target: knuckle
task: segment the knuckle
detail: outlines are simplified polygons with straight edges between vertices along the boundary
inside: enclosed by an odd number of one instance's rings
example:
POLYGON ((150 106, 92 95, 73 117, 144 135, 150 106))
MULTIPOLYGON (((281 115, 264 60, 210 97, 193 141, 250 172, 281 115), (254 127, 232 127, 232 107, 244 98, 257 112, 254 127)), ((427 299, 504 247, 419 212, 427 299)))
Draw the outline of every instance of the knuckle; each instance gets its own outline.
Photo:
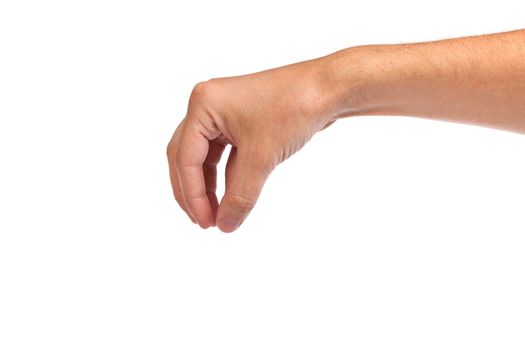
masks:
POLYGON ((210 81, 205 81, 197 83, 193 88, 191 93, 190 100, 206 99, 206 98, 210 96, 210 92, 212 89, 213 84, 212 80, 208 80, 210 81))
POLYGON ((230 202, 232 206, 239 210, 243 212, 248 212, 252 210, 254 208, 256 201, 255 199, 252 199, 245 196, 239 195, 231 195, 230 198, 230 202))

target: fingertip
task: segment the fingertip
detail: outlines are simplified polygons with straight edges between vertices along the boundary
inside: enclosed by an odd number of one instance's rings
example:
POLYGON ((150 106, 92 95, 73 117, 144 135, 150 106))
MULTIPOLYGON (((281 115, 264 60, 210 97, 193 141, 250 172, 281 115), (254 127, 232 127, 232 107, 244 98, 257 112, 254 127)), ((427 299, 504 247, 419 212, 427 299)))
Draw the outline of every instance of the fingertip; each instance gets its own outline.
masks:
POLYGON ((212 226, 212 221, 210 218, 203 216, 199 217, 197 217, 195 218, 196 222, 202 229, 207 229, 212 226))
POLYGON ((213 222, 212 214, 210 206, 207 200, 207 198, 203 198, 203 200, 195 200, 188 204, 188 209, 198 225, 203 229, 206 229, 212 226, 213 222))
POLYGON ((222 218, 220 219, 219 219, 217 224, 219 229, 223 232, 226 233, 230 233, 234 231, 239 227, 241 223, 240 220, 231 219, 227 218, 222 218))
POLYGON ((208 215, 206 215, 199 220, 199 226, 203 229, 207 229, 212 226, 213 221, 212 223, 211 213, 208 213, 208 215))
POLYGON ((200 224, 198 225, 202 228, 200 229, 205 229, 205 230, 211 227, 211 225, 207 224, 200 224))

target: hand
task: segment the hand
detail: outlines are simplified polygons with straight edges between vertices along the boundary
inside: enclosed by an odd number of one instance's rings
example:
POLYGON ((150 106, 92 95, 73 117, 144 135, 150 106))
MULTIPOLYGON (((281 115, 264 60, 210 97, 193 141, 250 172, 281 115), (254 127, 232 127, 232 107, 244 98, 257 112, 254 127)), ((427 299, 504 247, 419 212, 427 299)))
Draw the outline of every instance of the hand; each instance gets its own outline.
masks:
POLYGON ((332 122, 329 98, 326 93, 322 59, 317 59, 249 75, 215 79, 197 84, 190 97, 187 114, 176 130, 167 148, 172 187, 177 202, 192 220, 204 228, 216 225, 224 232, 234 231, 245 219, 254 206, 268 176, 277 165, 299 150, 314 134, 332 122), (232 148, 226 166, 226 193, 219 204, 216 194, 216 167, 227 144, 231 144, 232 148))

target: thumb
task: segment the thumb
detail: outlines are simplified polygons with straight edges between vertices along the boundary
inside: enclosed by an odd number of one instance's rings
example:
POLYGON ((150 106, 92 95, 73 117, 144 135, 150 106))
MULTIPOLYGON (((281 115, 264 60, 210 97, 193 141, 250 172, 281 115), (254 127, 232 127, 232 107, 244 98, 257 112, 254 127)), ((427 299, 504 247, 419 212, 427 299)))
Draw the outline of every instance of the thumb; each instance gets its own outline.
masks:
POLYGON ((243 222, 255 205, 266 180, 272 170, 263 159, 265 157, 258 157, 256 152, 245 152, 241 149, 232 148, 226 171, 227 171, 227 183, 226 190, 219 207, 217 215, 217 224, 220 230, 224 232, 231 232, 237 229, 243 222))

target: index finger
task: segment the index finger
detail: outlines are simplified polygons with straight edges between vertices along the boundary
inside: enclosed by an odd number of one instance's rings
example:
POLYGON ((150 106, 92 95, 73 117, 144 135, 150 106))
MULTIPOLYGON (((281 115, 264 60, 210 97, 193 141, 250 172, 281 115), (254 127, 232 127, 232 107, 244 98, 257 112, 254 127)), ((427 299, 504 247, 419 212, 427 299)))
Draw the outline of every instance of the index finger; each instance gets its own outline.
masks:
POLYGON ((175 161, 177 171, 179 178, 182 194, 187 208, 200 226, 203 228, 207 228, 211 226, 213 221, 211 206, 206 191, 206 185, 203 170, 203 165, 209 152, 209 141, 194 122, 187 120, 181 132, 178 148, 175 161))
POLYGON ((183 119, 177 128, 172 137, 168 145, 167 149, 167 153, 169 169, 170 180, 172 187, 174 196, 177 202, 181 208, 188 216, 193 223, 197 223, 191 215, 186 206, 184 202, 177 171, 175 163, 175 159, 176 151, 178 148, 178 142, 181 130, 185 120, 183 119))

